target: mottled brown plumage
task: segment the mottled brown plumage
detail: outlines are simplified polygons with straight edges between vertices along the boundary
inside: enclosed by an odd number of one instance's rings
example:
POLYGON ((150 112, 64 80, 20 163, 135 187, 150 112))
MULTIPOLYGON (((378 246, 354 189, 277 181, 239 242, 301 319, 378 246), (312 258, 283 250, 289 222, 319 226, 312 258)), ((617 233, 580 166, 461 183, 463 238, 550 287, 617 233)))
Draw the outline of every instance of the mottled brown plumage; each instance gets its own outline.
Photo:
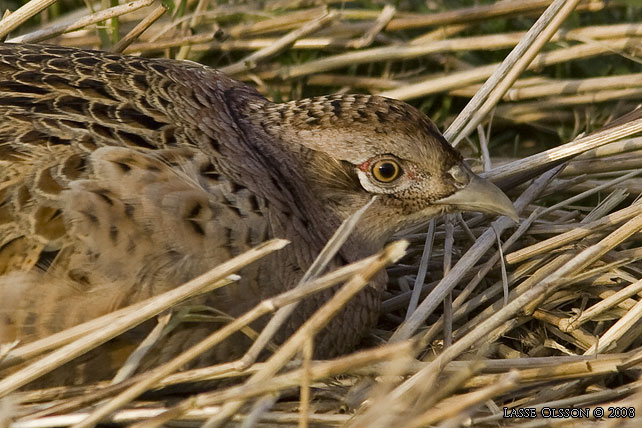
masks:
MULTIPOLYGON (((282 237, 293 241, 285 250, 241 271, 242 281, 204 297, 200 302, 236 317, 264 298, 294 285, 340 223, 375 194, 380 195, 335 260, 334 266, 361 258, 379 249, 392 233, 442 212, 461 208, 511 214, 509 204, 501 192, 473 175, 427 117, 403 102, 368 95, 333 95, 275 105, 253 90, 215 70, 191 63, 148 59, 51 46, 0 44, 0 321, 0 342, 18 338, 27 342, 172 288, 270 237, 282 237)), ((328 357, 349 351, 376 321, 383 276, 364 291, 316 338, 317 357, 328 357)), ((156 355, 162 362, 210 332, 215 324, 188 324, 174 334, 156 355)), ((279 335, 280 342, 291 333, 330 295, 331 291, 309 298, 300 306, 279 335)), ((202 363, 231 358, 246 348, 248 341, 238 336, 205 357, 202 363)), ((100 361, 90 365, 86 379, 109 376, 111 370, 100 361)), ((63 375, 59 382, 70 382, 73 374, 63 375)))

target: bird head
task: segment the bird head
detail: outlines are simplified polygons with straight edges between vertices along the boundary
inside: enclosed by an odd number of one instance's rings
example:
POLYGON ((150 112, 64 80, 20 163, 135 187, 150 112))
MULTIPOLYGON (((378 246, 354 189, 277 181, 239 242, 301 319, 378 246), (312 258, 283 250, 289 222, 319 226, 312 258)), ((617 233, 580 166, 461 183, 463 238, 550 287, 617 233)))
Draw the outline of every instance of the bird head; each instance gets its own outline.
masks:
POLYGON ((265 103, 262 107, 262 115, 271 126, 262 126, 288 145, 288 150, 296 152, 306 179, 306 186, 325 206, 329 206, 344 218, 368 201, 374 195, 379 196, 363 219, 365 229, 376 239, 385 239, 392 233, 424 221, 440 213, 460 211, 476 211, 518 218, 511 202, 499 188, 473 173, 463 160, 462 155, 448 143, 428 117, 404 102, 376 96, 360 95, 334 95, 306 99, 280 104, 265 103))

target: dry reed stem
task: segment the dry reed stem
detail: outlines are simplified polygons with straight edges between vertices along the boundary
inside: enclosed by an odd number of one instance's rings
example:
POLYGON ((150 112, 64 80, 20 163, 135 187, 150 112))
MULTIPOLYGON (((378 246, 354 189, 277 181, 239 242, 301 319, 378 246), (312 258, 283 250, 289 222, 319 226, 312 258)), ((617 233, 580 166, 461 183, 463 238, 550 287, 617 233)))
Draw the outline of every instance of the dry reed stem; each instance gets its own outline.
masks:
MULTIPOLYGON (((619 125, 604 129, 598 131, 583 137, 578 138, 568 143, 511 163, 501 166, 481 175, 494 181, 499 181, 510 178, 510 176, 517 175, 522 171, 526 171, 540 167, 544 165, 565 160, 569 158, 612 142, 635 134, 642 131, 642 119, 638 118, 619 125)), ((642 114, 642 110, 634 112, 642 114)))
POLYGON ((28 20, 56 2, 56 0, 31 0, 9 15, 4 17, 0 22, 0 40, 3 40, 9 33, 28 20))
POLYGON ((517 372, 511 372, 502 375, 494 382, 476 391, 466 394, 452 397, 450 405, 435 409, 430 409, 421 415, 414 418, 409 422, 408 427, 421 427, 434 424, 460 414, 470 407, 514 389, 521 380, 517 372))
POLYGON ((455 146, 464 138, 468 136, 495 106, 514 82, 533 60, 537 54, 550 39, 578 4, 580 0, 555 0, 539 18, 523 38, 482 86, 445 132, 443 136, 455 146))
MULTIPOLYGON (((402 100, 407 100, 451 90, 484 80, 491 76, 499 64, 491 64, 480 66, 473 69, 448 73, 444 76, 436 76, 432 75, 420 78, 420 81, 395 90, 381 92, 379 95, 402 100)), ((600 44, 584 44, 565 48, 561 48, 554 51, 540 54, 533 60, 527 68, 529 70, 536 70, 551 65, 602 55, 622 52, 628 49, 635 49, 639 44, 639 38, 623 38, 609 41, 608 45, 600 44)))
MULTIPOLYGON (((620 188, 626 189, 631 195, 637 195, 642 194, 642 181, 638 179, 639 180, 628 180, 622 183, 615 188, 611 186, 605 189, 611 191, 620 188)), ((569 188, 569 191, 574 192, 580 192, 588 190, 604 183, 600 180, 585 180, 587 181, 578 184, 569 188)))
MULTIPOLYGON (((438 53, 477 50, 500 49, 516 46, 528 34, 523 32, 514 32, 432 41, 426 44, 418 45, 412 42, 403 45, 379 47, 339 54, 293 66, 280 68, 274 71, 261 72, 260 76, 265 79, 278 77, 284 79, 293 78, 353 65, 384 60, 398 60, 409 59, 438 53)), ((595 40, 617 37, 628 40, 635 36, 642 36, 642 25, 634 26, 634 31, 631 31, 631 26, 614 25, 589 27, 578 29, 552 36, 552 41, 562 41, 562 34, 572 40, 589 32, 595 40)), ((588 55, 595 55, 605 52, 611 52, 609 48, 604 46, 585 49, 578 53, 576 48, 558 49, 560 53, 555 56, 540 56, 540 61, 544 60, 549 61, 547 65, 572 59, 574 54, 575 59, 588 55)), ((393 98, 405 99, 419 95, 406 96, 404 92, 389 91, 381 94, 393 98)), ((477 76, 479 80, 488 77, 501 64, 496 64, 488 75, 484 74, 486 68, 478 68, 477 76)), ((537 67, 541 67, 545 64, 540 63, 537 67)), ((412 91, 413 83, 408 91, 412 91)), ((611 47, 615 49, 622 49, 623 48, 611 47)), ((267 39, 262 43, 268 43, 267 39)))
POLYGON ((307 84, 311 86, 333 86, 337 85, 342 86, 348 86, 354 88, 366 88, 389 89, 396 88, 404 85, 408 83, 401 80, 397 80, 375 77, 353 76, 349 76, 337 74, 316 74, 310 76, 307 81, 307 84))
POLYGON ((9 353, 6 358, 0 362, 0 369, 22 363, 40 354, 67 344, 85 335, 89 334, 110 324, 124 314, 137 311, 146 303, 140 301, 139 303, 107 314, 84 323, 70 328, 58 333, 53 334, 47 337, 16 348, 14 352, 9 353))
POLYGON ((515 104, 505 104, 497 108, 496 115, 501 116, 507 117, 525 115, 552 108, 591 104, 606 102, 616 100, 623 100, 630 99, 637 100, 642 97, 642 89, 637 88, 631 88, 615 90, 596 91, 578 95, 562 97, 552 97, 534 102, 515 104))
MULTIPOLYGON (((144 52, 150 53, 156 51, 162 51, 171 48, 194 44, 195 47, 199 43, 211 42, 216 36, 216 32, 200 34, 191 36, 179 37, 168 40, 164 39, 158 41, 133 43, 124 50, 125 54, 139 53, 144 52)), ((207 45, 207 51, 210 45, 207 45)))
POLYGON ((578 160, 588 160, 593 158, 597 158, 621 154, 632 151, 642 150, 642 137, 637 137, 635 138, 625 139, 620 141, 614 142, 592 150, 587 151, 574 159, 578 160))
POLYGON ((625 221, 642 212, 642 203, 638 203, 608 215, 601 219, 587 224, 533 245, 506 255, 505 259, 507 263, 512 264, 520 262, 536 255, 545 253, 562 246, 581 239, 590 235, 601 231, 609 227, 614 226, 625 221))
POLYGON ((642 319, 642 301, 638 301, 633 308, 632 308, 612 326, 605 332, 592 347, 585 351, 585 355, 592 355, 606 351, 627 333, 634 326, 642 319))
POLYGON ((300 387, 300 407, 299 412, 300 416, 298 428, 308 428, 308 415, 310 408, 310 390, 311 378, 312 378, 310 370, 311 362, 313 354, 313 339, 310 337, 305 340, 303 347, 302 354, 303 359, 302 364, 302 373, 300 387))
POLYGON ((155 22, 163 16, 168 9, 162 5, 155 9, 135 26, 134 28, 112 47, 111 51, 118 53, 122 52, 142 34, 146 30, 155 22))
POLYGON ((548 6, 553 0, 528 0, 526 1, 521 1, 501 2, 489 5, 485 5, 459 9, 440 13, 436 13, 428 15, 396 19, 389 23, 386 29, 390 31, 429 26, 436 25, 444 25, 462 23, 467 23, 473 20, 478 20, 501 16, 534 12, 538 12, 548 6))
POLYGON ((42 29, 8 39, 7 42, 12 43, 35 43, 55 37, 65 33, 81 29, 94 24, 113 18, 122 16, 152 4, 154 0, 136 0, 129 3, 116 6, 87 15, 71 23, 67 23, 53 24, 42 29))
MULTIPOLYGON (((402 29, 423 27, 437 25, 446 25, 456 23, 464 23, 473 20, 478 20, 501 16, 508 16, 528 12, 538 12, 550 4, 551 0, 528 0, 526 1, 513 1, 453 10, 428 14, 408 12, 402 12, 386 27, 386 31, 396 31, 402 29), (416 24, 407 27, 407 23, 416 24)), ((375 20, 381 12, 371 9, 352 9, 342 11, 346 19, 355 20, 375 20)), ((599 1, 592 1, 589 10, 599 10, 604 7, 604 3, 599 1)), ((329 0, 327 4, 341 3, 337 0, 329 0)), ((285 7, 285 9, 300 8, 301 4, 291 7, 285 7)), ((276 6, 264 8, 270 11, 275 10, 276 6)))
MULTIPOLYGON (((266 363, 262 369, 251 376, 241 387, 247 389, 264 382, 270 378, 284 366, 300 348, 307 338, 312 336, 329 321, 329 320, 354 294, 360 290, 379 269, 399 259, 403 254, 408 244, 404 241, 398 241, 388 246, 377 255, 375 260, 367 265, 347 282, 344 286, 292 335, 266 363)), ((235 414, 244 402, 244 400, 230 400, 222 408, 220 414, 208 421, 206 425, 216 426, 235 414)), ((188 409, 194 404, 190 399, 173 409, 169 410, 167 415, 161 415, 153 421, 147 421, 145 428, 156 427, 188 409)), ((202 400, 198 405, 208 405, 208 399, 201 396, 202 400)), ((101 412, 103 417, 110 412, 101 412)), ((101 418, 91 418, 97 422, 101 418)), ((122 404, 126 402, 123 394, 122 404)), ((110 406, 111 411, 115 406, 110 406)), ((275 301, 278 299, 269 299, 275 301)))
MULTIPOLYGON (((594 187, 583 192, 575 195, 563 201, 549 207, 543 212, 546 214, 560 208, 565 207, 577 202, 608 188, 619 184, 634 176, 639 175, 642 171, 632 171, 621 176, 594 187)), ((600 204, 582 219, 581 223, 587 223, 595 219, 600 218, 608 212, 607 205, 600 204)), ((611 203, 611 209, 615 208, 615 204, 611 203)))
MULTIPOLYGON (((226 52, 263 49, 271 46, 279 39, 275 38, 254 38, 252 39, 242 39, 228 40, 221 42, 195 46, 195 49, 206 51, 214 50, 215 51, 222 51, 226 52)), ((317 37, 302 38, 295 41, 289 48, 293 50, 312 50, 334 48, 346 48, 354 40, 340 37, 322 37, 317 35, 317 37)))
MULTIPOLYGON (((493 223, 492 227, 486 230, 452 269, 423 301, 412 315, 402 324, 397 329, 390 340, 394 341, 408 339, 429 316, 443 299, 458 283, 462 275, 472 267, 486 252, 495 242, 496 238, 495 233, 500 233, 507 228, 513 226, 513 221, 507 217, 501 217, 493 223)), ((545 174, 532 185, 528 191, 524 192, 514 204, 516 211, 521 212, 525 206, 532 202, 560 169, 556 169, 553 173, 545 174)))
POLYGON ((370 45, 376 37, 390 21, 393 17, 396 11, 394 7, 390 5, 385 5, 380 14, 375 21, 370 29, 359 39, 349 42, 346 47, 356 49, 360 49, 370 45))
MULTIPOLYGON (((441 385, 437 391, 426 391, 421 398, 423 408, 428 409, 436 405, 440 402, 447 399, 458 391, 461 390, 468 381, 479 373, 485 366, 484 361, 480 360, 473 360, 459 366, 461 367, 455 372, 449 372, 449 376, 445 382, 441 385)), ((421 369, 416 369, 409 372, 410 374, 415 373, 421 369)))
MULTIPOLYGON (((448 39, 438 43, 433 35, 430 40, 421 42, 414 40, 402 45, 395 46, 395 54, 401 58, 412 58, 418 55, 422 56, 432 53, 476 50, 499 49, 515 46, 524 35, 524 32, 507 33, 448 39), (413 45, 424 46, 420 49, 410 49, 413 45)), ((552 37, 551 42, 572 41, 578 39, 585 39, 587 35, 596 40, 627 37, 642 36, 642 24, 615 24, 604 26, 589 26, 570 30, 566 32, 561 32, 552 37)), ((313 66, 301 65, 302 69, 293 66, 289 69, 296 74, 303 72, 307 69, 316 75, 316 71, 321 71, 319 66, 336 68, 352 65, 354 61, 365 62, 375 61, 381 58, 386 58, 391 50, 388 46, 363 50, 359 53, 340 54, 321 60, 312 62, 313 66)), ((277 38, 265 38, 235 39, 193 46, 193 50, 202 51, 220 50, 228 52, 238 50, 255 50, 269 47, 276 42, 277 38)), ((316 37, 297 40, 290 49, 308 49, 347 48, 356 41, 349 39, 350 35, 342 35, 337 33, 337 29, 332 26, 333 34, 328 37, 316 37)), ((141 43, 136 45, 136 51, 157 50, 160 46, 177 45, 177 39, 166 39, 152 43, 141 43)), ((264 71, 260 74, 262 78, 276 77, 277 72, 264 71)), ((280 75, 288 72, 282 71, 280 75)))
POLYGON ((271 71, 266 71, 259 73, 260 77, 266 79, 275 78, 288 79, 305 76, 344 67, 371 62, 411 59, 441 52, 467 51, 473 49, 498 49, 513 46, 516 42, 517 37, 509 35, 501 34, 499 35, 491 35, 435 41, 426 45, 385 46, 344 53, 288 67, 284 67, 271 71))
POLYGON ((562 319, 560 323, 558 323, 560 330, 567 332, 577 328, 583 324, 589 321, 603 312, 617 305, 630 297, 642 292, 642 280, 640 280, 622 289, 587 309, 577 316, 572 318, 562 319))
MULTIPOLYGON (((448 39, 437 45, 430 44, 445 37, 437 38, 429 32, 430 40, 417 39, 396 47, 397 54, 401 59, 441 52, 451 52, 475 50, 500 49, 515 46, 523 36, 524 32, 498 34, 448 39), (419 49, 408 49, 413 45, 426 47, 419 49)), ((133 45, 125 52, 148 52, 161 50, 167 47, 180 46, 186 43, 193 44, 192 51, 221 51, 226 52, 263 49, 271 46, 279 39, 271 38, 233 39, 219 42, 203 43, 212 41, 213 37, 208 38, 203 35, 169 38, 146 42, 142 41, 133 45)), ((550 40, 554 42, 571 41, 588 36, 596 40, 603 39, 642 36, 642 25, 626 24, 615 24, 606 26, 589 26, 558 33, 550 40)), ((332 27, 334 34, 330 36, 298 39, 290 46, 291 50, 303 49, 308 50, 314 49, 341 48, 345 49, 355 42, 349 35, 336 34, 336 29, 332 27)), ((347 56, 345 60, 340 60, 340 56, 335 57, 339 67, 352 65, 354 59, 364 62, 375 61, 386 56, 391 48, 385 47, 362 51, 363 53, 355 57, 347 56)), ((452 91, 464 96, 473 96, 478 86, 470 86, 452 91)), ((275 77, 275 71, 262 71, 261 78, 275 77)), ((315 78, 317 67, 304 66, 313 70, 309 78, 315 78)), ((390 89, 387 85, 379 89, 390 89)), ((25 35, 11 40, 19 40, 25 35)), ((61 24, 62 28, 68 24, 61 24)))
MULTIPOLYGON (((352 371, 357 371, 362 368, 378 363, 388 364, 401 356, 410 354, 415 346, 414 342, 408 341, 395 344, 387 345, 368 350, 358 352, 333 360, 312 362, 309 369, 310 381, 316 381, 352 371)), ((237 385, 221 390, 200 394, 194 397, 192 406, 186 409, 186 416, 196 408, 203 408, 209 405, 201 405, 201 401, 223 404, 227 400, 241 396, 248 398, 256 397, 268 393, 285 389, 299 384, 305 369, 299 368, 276 376, 263 383, 258 383, 249 388, 242 385, 237 385)), ((159 416, 162 412, 160 411, 138 418, 143 421, 154 416, 159 416)), ((107 419, 112 421, 118 419, 120 412, 107 419)), ((308 414, 309 421, 315 422, 316 418, 308 414)), ((46 422, 48 418, 41 418, 41 422, 46 422)), ((76 418, 71 421, 76 423, 80 418, 76 418)), ((147 425, 144 421, 139 428, 147 425)), ((171 409, 164 409, 163 412, 171 409)), ((88 416, 84 413, 83 417, 88 416)))
POLYGON ((519 311, 532 312, 529 308, 538 304, 545 296, 549 295, 559 287, 559 280, 586 267, 617 245, 642 228, 642 215, 638 215, 598 243, 582 251, 532 288, 517 296, 507 305, 480 323, 470 332, 441 353, 434 361, 391 392, 386 398, 386 402, 394 408, 408 394, 415 394, 425 385, 432 381, 444 365, 484 337, 487 337, 489 332, 500 327, 505 323, 510 321, 519 311))
MULTIPOLYGON (((11 428, 52 428, 73 425, 87 417, 88 413, 83 412, 66 415, 45 417, 37 420, 28 420, 11 423, 11 428)), ((142 407, 120 411, 115 413, 106 419, 106 423, 121 424, 132 424, 152 418, 163 413, 167 409, 155 407, 146 408, 142 407)), ((275 426, 295 426, 297 418, 288 412, 270 412, 262 415, 263 419, 261 424, 256 426, 260 428, 267 428, 275 426)), ((178 418, 178 423, 184 422, 189 425, 204 421, 217 414, 219 410, 219 406, 209 406, 202 408, 189 410, 184 417, 178 418)), ((316 425, 340 427, 350 419, 350 415, 331 415, 318 413, 308 415, 309 422, 316 425)))
POLYGON ((94 330, 92 334, 81 337, 22 369, 0 380, 0 398, 21 387, 78 356, 83 354, 125 331, 156 315, 179 302, 183 301, 213 287, 220 287, 230 282, 223 280, 234 272, 260 258, 287 245, 288 241, 280 239, 275 239, 259 245, 203 274, 181 286, 132 306, 123 312, 111 313, 110 322, 102 325, 100 330, 94 330))
POLYGON ((158 317, 158 321, 157 324, 147 336, 129 356, 112 379, 111 384, 117 384, 131 377, 135 371, 139 368, 140 364, 144 358, 152 348, 160 339, 172 316, 172 313, 168 313, 158 317))
MULTIPOLYGON (((454 320, 459 320, 465 316, 469 316, 472 311, 484 304, 491 302, 493 297, 501 293, 504 288, 503 280, 502 282, 497 282, 474 297, 467 301, 459 304, 456 309, 454 315, 454 320)), ((508 275, 507 280, 510 286, 519 280, 532 273, 534 269, 540 267, 542 260, 536 260, 532 263, 526 263, 519 267, 512 273, 508 275)), ((425 342, 432 340, 434 335, 438 332, 440 320, 430 327, 421 339, 425 342)), ((456 332, 456 337, 464 334, 472 328, 477 321, 477 317, 461 327, 456 332)), ((498 301, 489 308, 488 312, 496 310, 505 304, 502 302, 498 301)), ((485 309, 480 316, 486 315, 487 311, 485 309)))
MULTIPOLYGON (((442 268, 444 276, 447 275, 451 268, 452 264, 452 255, 454 243, 454 219, 452 214, 447 214, 444 219, 445 233, 444 245, 443 268, 442 268)), ((452 343, 452 291, 445 296, 443 303, 444 333, 444 347, 449 347, 452 343)), ((499 241, 499 236, 496 237, 499 241)))
POLYGON ((569 263, 562 267, 535 287, 533 289, 541 289, 546 291, 530 302, 524 308, 525 313, 532 313, 537 305, 548 295, 564 284, 563 279, 571 275, 577 273, 592 263, 598 260, 608 252, 635 233, 642 229, 642 214, 638 214, 608 235, 599 242, 584 250, 570 260, 569 263))
POLYGON ((300 27, 283 36, 270 46, 262 49, 250 55, 237 63, 221 68, 222 71, 228 74, 235 74, 254 69, 260 62, 286 49, 300 38, 313 33, 325 26, 330 24, 338 15, 336 11, 331 11, 318 18, 306 23, 300 27))
MULTIPOLYGON (((373 196, 367 204, 357 210, 346 219, 342 223, 333 234, 310 266, 299 281, 297 288, 317 277, 331 262, 357 225, 360 219, 366 211, 370 208, 377 198, 377 196, 373 196)), ((257 340, 255 340, 251 347, 241 359, 239 367, 240 370, 247 367, 256 360, 267 343, 281 327, 296 308, 297 302, 293 304, 280 308, 264 328, 257 340)))
POLYGON ((428 268, 428 264, 430 257, 434 240, 435 230, 435 221, 434 219, 430 221, 428 230, 424 244, 423 250, 412 291, 406 312, 406 321, 410 316, 416 310, 424 283, 428 268))
MULTIPOLYGON (((519 296, 527 290, 540 283, 548 278, 570 261, 574 255, 568 252, 562 254, 551 261, 541 268, 517 287, 513 294, 519 296)), ((457 332, 459 336, 466 334, 477 325, 482 320, 492 315, 496 311, 502 308, 501 302, 495 302, 470 321, 457 332)), ((497 287, 493 286, 482 295, 468 302, 464 307, 469 310, 474 308, 488 298, 483 299, 487 295, 497 294, 497 287)), ((557 287, 568 285, 573 282, 571 278, 565 278, 557 284, 557 287)))
MULTIPOLYGON (((467 299, 495 265, 500 257, 500 252, 496 251, 493 256, 476 271, 476 275, 472 279, 457 296, 453 303, 453 321, 457 321, 462 317, 467 314, 467 311, 457 311, 465 303, 467 299)), ((527 231, 544 209, 535 211, 525 220, 520 222, 518 229, 505 241, 502 247, 504 252, 508 250, 527 231)), ((426 343, 430 342, 435 335, 442 329, 445 321, 443 316, 429 328, 429 329, 423 336, 423 341, 426 343)))
POLYGON ((597 159, 576 160, 570 162, 566 169, 562 172, 561 177, 574 176, 584 174, 597 174, 605 172, 623 172, 629 170, 633 172, 642 168, 642 150, 638 150, 634 152, 597 159))
POLYGON ((432 42, 438 40, 443 40, 448 38, 465 30, 470 27, 470 24, 459 24, 457 25, 451 25, 438 28, 420 36, 413 39, 409 42, 412 45, 421 45, 432 42))
MULTIPOLYGON (((517 286, 509 295, 509 299, 519 296, 526 291, 540 283, 572 259, 572 254, 563 254, 544 265, 537 270, 530 276, 517 286)), ((480 324, 483 320, 488 318, 506 306, 503 301, 496 300, 456 331, 456 337, 459 339, 466 336, 480 324)), ((498 294, 502 289, 501 284, 496 284, 485 292, 461 306, 461 315, 470 311, 480 305, 488 302, 489 298, 498 294)), ((501 329, 496 331, 494 334, 499 335, 501 331, 508 331, 513 327, 506 325, 501 329)), ((510 284, 514 283, 518 276, 514 275, 509 278, 510 284)))
POLYGON ((314 20, 320 18, 328 13, 327 8, 324 6, 311 9, 298 11, 249 24, 243 24, 230 28, 227 32, 232 38, 239 38, 242 36, 263 34, 277 31, 292 30, 304 24, 308 21, 314 20))
POLYGON ((0 363, 2 362, 9 353, 9 352, 17 347, 19 343, 19 340, 16 340, 12 342, 4 343, 0 344, 0 363))
MULTIPOLYGON (((205 11, 206 11, 207 7, 210 2, 207 0, 199 0, 192 14, 191 18, 188 23, 186 20, 182 24, 182 29, 186 32, 190 32, 190 30, 194 30, 197 25, 203 20, 205 11)), ((179 60, 185 60, 189 54, 191 49, 191 45, 184 45, 180 47, 179 51, 176 55, 175 58, 179 60)))
MULTIPOLYGON (((383 267, 396 261, 403 256, 408 244, 404 241, 398 241, 387 246, 384 250, 379 261, 373 264, 349 281, 305 323, 297 330, 267 362, 265 369, 255 374, 246 382, 245 386, 260 383, 272 376, 289 360, 300 347, 302 343, 307 337, 312 336, 319 330, 325 326, 331 317, 352 297, 367 284, 370 278, 383 267)), ((244 401, 233 401, 225 404, 221 411, 221 415, 207 421, 204 427, 213 428, 220 426, 239 409, 244 401)))
MULTIPOLYGON (((638 87, 642 86, 642 73, 633 73, 635 74, 579 79, 557 80, 547 81, 539 84, 519 85, 520 80, 517 80, 515 85, 507 91, 503 98, 504 101, 512 102, 535 98, 557 95, 572 95, 589 92, 595 92, 606 89, 616 89, 638 87)), ((467 88, 463 88, 451 91, 451 94, 459 96, 473 96, 478 89, 478 85, 474 85, 467 88)))
MULTIPOLYGON (((145 391, 152 387, 162 379, 180 368, 197 356, 223 340, 243 326, 263 315, 280 307, 301 299, 312 292, 319 291, 318 281, 314 281, 304 287, 294 289, 262 302, 253 309, 227 325, 216 331, 196 345, 179 355, 169 362, 151 371, 141 380, 98 408, 87 418, 73 427, 77 428, 93 425, 117 409, 125 405, 145 391)), ((348 283, 324 306, 325 310, 319 310, 305 325, 307 329, 302 328, 284 344, 270 361, 274 364, 280 366, 283 359, 296 350, 301 340, 314 329, 318 329, 334 312, 338 311, 337 302, 343 301, 359 289, 366 284, 369 277, 382 267, 401 256, 406 244, 401 241, 390 246, 362 268, 363 275, 358 274, 348 283), (276 356, 281 356, 281 360, 274 360, 276 356), (284 346, 290 344, 289 350, 284 346)), ((279 367, 265 367, 261 372, 257 372, 250 380, 257 377, 263 378, 279 367)), ((335 284, 324 284, 329 287, 335 284)))

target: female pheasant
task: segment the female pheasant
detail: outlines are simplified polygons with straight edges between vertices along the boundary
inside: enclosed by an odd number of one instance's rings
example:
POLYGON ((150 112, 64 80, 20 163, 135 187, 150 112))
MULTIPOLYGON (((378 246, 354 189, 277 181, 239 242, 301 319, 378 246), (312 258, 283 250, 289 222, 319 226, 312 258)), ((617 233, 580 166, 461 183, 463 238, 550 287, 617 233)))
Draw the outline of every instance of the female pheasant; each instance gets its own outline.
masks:
MULTIPOLYGON (((206 296, 202 304, 236 317, 266 297, 294 286, 341 222, 375 195, 379 195, 335 260, 335 266, 362 258, 381 248, 392 233, 443 212, 473 210, 516 216, 511 203, 498 188, 474 175, 427 117, 403 102, 369 95, 333 95, 275 104, 248 87, 215 70, 192 63, 143 58, 52 46, 0 44, 0 343, 16 339, 27 342, 175 287, 268 238, 281 237, 293 242, 285 249, 241 271, 242 281, 206 296)), ((316 357, 325 358, 350 351, 376 320, 384 276, 358 295, 315 340, 316 357)), ((211 323, 193 323, 175 332, 157 356, 161 362, 212 331, 211 323)), ((304 300, 276 340, 282 341, 332 294, 332 290, 304 300)), ((237 336, 204 357, 201 363, 230 359, 246 348, 249 340, 237 336)), ((105 362, 103 352, 87 364, 84 380, 108 377, 117 361, 105 362)), ((79 382, 77 372, 56 380, 62 383, 79 382)))

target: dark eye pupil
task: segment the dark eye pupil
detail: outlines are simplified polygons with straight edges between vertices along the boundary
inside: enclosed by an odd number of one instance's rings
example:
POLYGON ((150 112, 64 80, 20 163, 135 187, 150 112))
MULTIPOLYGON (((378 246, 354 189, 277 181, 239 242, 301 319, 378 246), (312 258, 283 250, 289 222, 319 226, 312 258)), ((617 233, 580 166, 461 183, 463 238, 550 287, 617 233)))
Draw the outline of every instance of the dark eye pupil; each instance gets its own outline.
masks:
POLYGON ((396 172, 396 168, 395 165, 389 162, 385 162, 378 167, 379 174, 384 178, 390 178, 394 176, 396 172))

